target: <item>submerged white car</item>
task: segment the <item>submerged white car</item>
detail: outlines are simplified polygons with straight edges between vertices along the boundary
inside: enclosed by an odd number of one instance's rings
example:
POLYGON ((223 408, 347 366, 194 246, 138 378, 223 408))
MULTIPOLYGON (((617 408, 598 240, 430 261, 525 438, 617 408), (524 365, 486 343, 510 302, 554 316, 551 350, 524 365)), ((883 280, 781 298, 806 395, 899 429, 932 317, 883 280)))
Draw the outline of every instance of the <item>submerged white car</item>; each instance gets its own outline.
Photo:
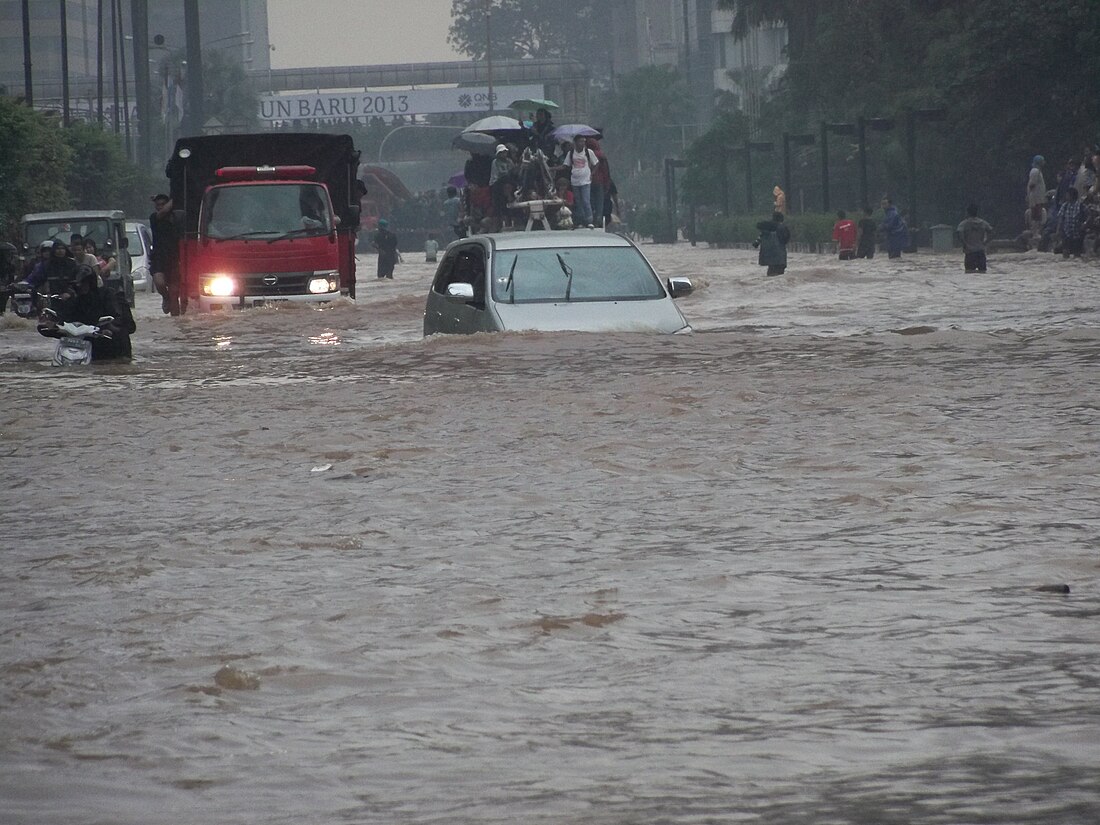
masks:
POLYGON ((689 279, 671 278, 664 284, 635 243, 620 235, 579 230, 524 232, 472 236, 450 244, 440 262, 425 307, 424 334, 505 331, 552 331, 684 333, 692 330, 672 299, 689 294, 693 288, 689 279))

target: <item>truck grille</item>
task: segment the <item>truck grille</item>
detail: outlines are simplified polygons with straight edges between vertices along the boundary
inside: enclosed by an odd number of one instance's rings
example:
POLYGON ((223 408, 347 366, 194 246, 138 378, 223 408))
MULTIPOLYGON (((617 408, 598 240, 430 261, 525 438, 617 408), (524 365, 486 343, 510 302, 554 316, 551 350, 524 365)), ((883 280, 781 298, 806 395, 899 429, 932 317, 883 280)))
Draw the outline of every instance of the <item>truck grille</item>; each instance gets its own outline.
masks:
POLYGON ((267 296, 298 295, 308 293, 308 284, 313 276, 313 271, 303 272, 258 273, 239 276, 244 286, 243 293, 250 296, 267 296))

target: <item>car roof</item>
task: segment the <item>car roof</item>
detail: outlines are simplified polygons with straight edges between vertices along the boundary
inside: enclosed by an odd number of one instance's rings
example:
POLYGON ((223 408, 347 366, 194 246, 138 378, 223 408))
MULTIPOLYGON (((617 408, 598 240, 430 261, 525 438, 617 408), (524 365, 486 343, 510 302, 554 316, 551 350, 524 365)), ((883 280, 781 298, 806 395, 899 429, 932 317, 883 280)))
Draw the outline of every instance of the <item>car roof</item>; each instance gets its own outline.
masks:
POLYGON ((42 222, 65 221, 71 222, 86 219, 99 219, 122 220, 124 216, 124 212, 120 210, 73 210, 54 212, 24 214, 23 222, 42 222))
POLYGON ((576 230, 578 231, 546 231, 498 233, 472 236, 464 240, 487 239, 497 251, 532 249, 581 247, 633 247, 632 243, 625 237, 617 234, 600 231, 576 230))

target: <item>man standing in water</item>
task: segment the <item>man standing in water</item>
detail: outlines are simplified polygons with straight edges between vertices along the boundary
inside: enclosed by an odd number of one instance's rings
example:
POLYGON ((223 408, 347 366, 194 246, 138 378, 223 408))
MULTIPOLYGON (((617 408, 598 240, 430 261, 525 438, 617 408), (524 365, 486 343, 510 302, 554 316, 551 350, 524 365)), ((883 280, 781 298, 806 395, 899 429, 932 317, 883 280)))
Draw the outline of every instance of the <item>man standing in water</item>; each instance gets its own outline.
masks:
POLYGON ((173 202, 167 194, 157 194, 152 199, 155 210, 150 216, 149 220, 152 242, 152 249, 150 255, 150 264, 155 288, 162 297, 162 313, 180 316, 183 308, 180 293, 179 249, 180 231, 177 218, 173 211, 173 202))
POLYGON ((967 208, 967 217, 958 225, 957 231, 962 241, 964 253, 964 271, 968 273, 983 273, 987 272, 986 245, 993 236, 993 230, 990 224, 978 217, 978 205, 970 204, 967 208))
POLYGON ((378 220, 378 228, 372 240, 372 244, 378 253, 377 279, 393 279, 393 272, 398 259, 398 240, 395 234, 388 229, 388 220, 383 218, 378 220))
POLYGON ((907 225, 898 210, 889 197, 883 197, 881 204, 885 214, 880 228, 886 235, 889 259, 900 258, 904 249, 908 244, 909 238, 907 225))

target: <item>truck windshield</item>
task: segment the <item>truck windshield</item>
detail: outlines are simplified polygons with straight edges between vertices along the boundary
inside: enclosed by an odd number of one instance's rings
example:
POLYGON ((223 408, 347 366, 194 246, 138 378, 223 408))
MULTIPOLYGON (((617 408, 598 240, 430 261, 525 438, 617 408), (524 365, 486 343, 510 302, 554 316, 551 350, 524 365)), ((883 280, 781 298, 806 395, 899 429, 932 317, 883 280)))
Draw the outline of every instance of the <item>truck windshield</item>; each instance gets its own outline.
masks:
POLYGON ((202 211, 202 233, 212 239, 296 237, 327 234, 332 230, 333 220, 327 195, 323 187, 315 184, 240 184, 215 187, 205 195, 202 211))
POLYGON ((45 240, 61 240, 68 245, 73 234, 78 234, 86 238, 91 237, 96 243, 96 248, 102 250, 107 242, 111 237, 109 233, 109 222, 105 220, 82 220, 74 219, 49 222, 37 222, 25 224, 25 241, 30 248, 35 248, 45 240))
POLYGON ((631 246, 617 247, 570 247, 497 251, 494 265, 494 296, 496 300, 510 303, 574 301, 643 300, 664 298, 665 293, 659 281, 641 254, 631 246))

